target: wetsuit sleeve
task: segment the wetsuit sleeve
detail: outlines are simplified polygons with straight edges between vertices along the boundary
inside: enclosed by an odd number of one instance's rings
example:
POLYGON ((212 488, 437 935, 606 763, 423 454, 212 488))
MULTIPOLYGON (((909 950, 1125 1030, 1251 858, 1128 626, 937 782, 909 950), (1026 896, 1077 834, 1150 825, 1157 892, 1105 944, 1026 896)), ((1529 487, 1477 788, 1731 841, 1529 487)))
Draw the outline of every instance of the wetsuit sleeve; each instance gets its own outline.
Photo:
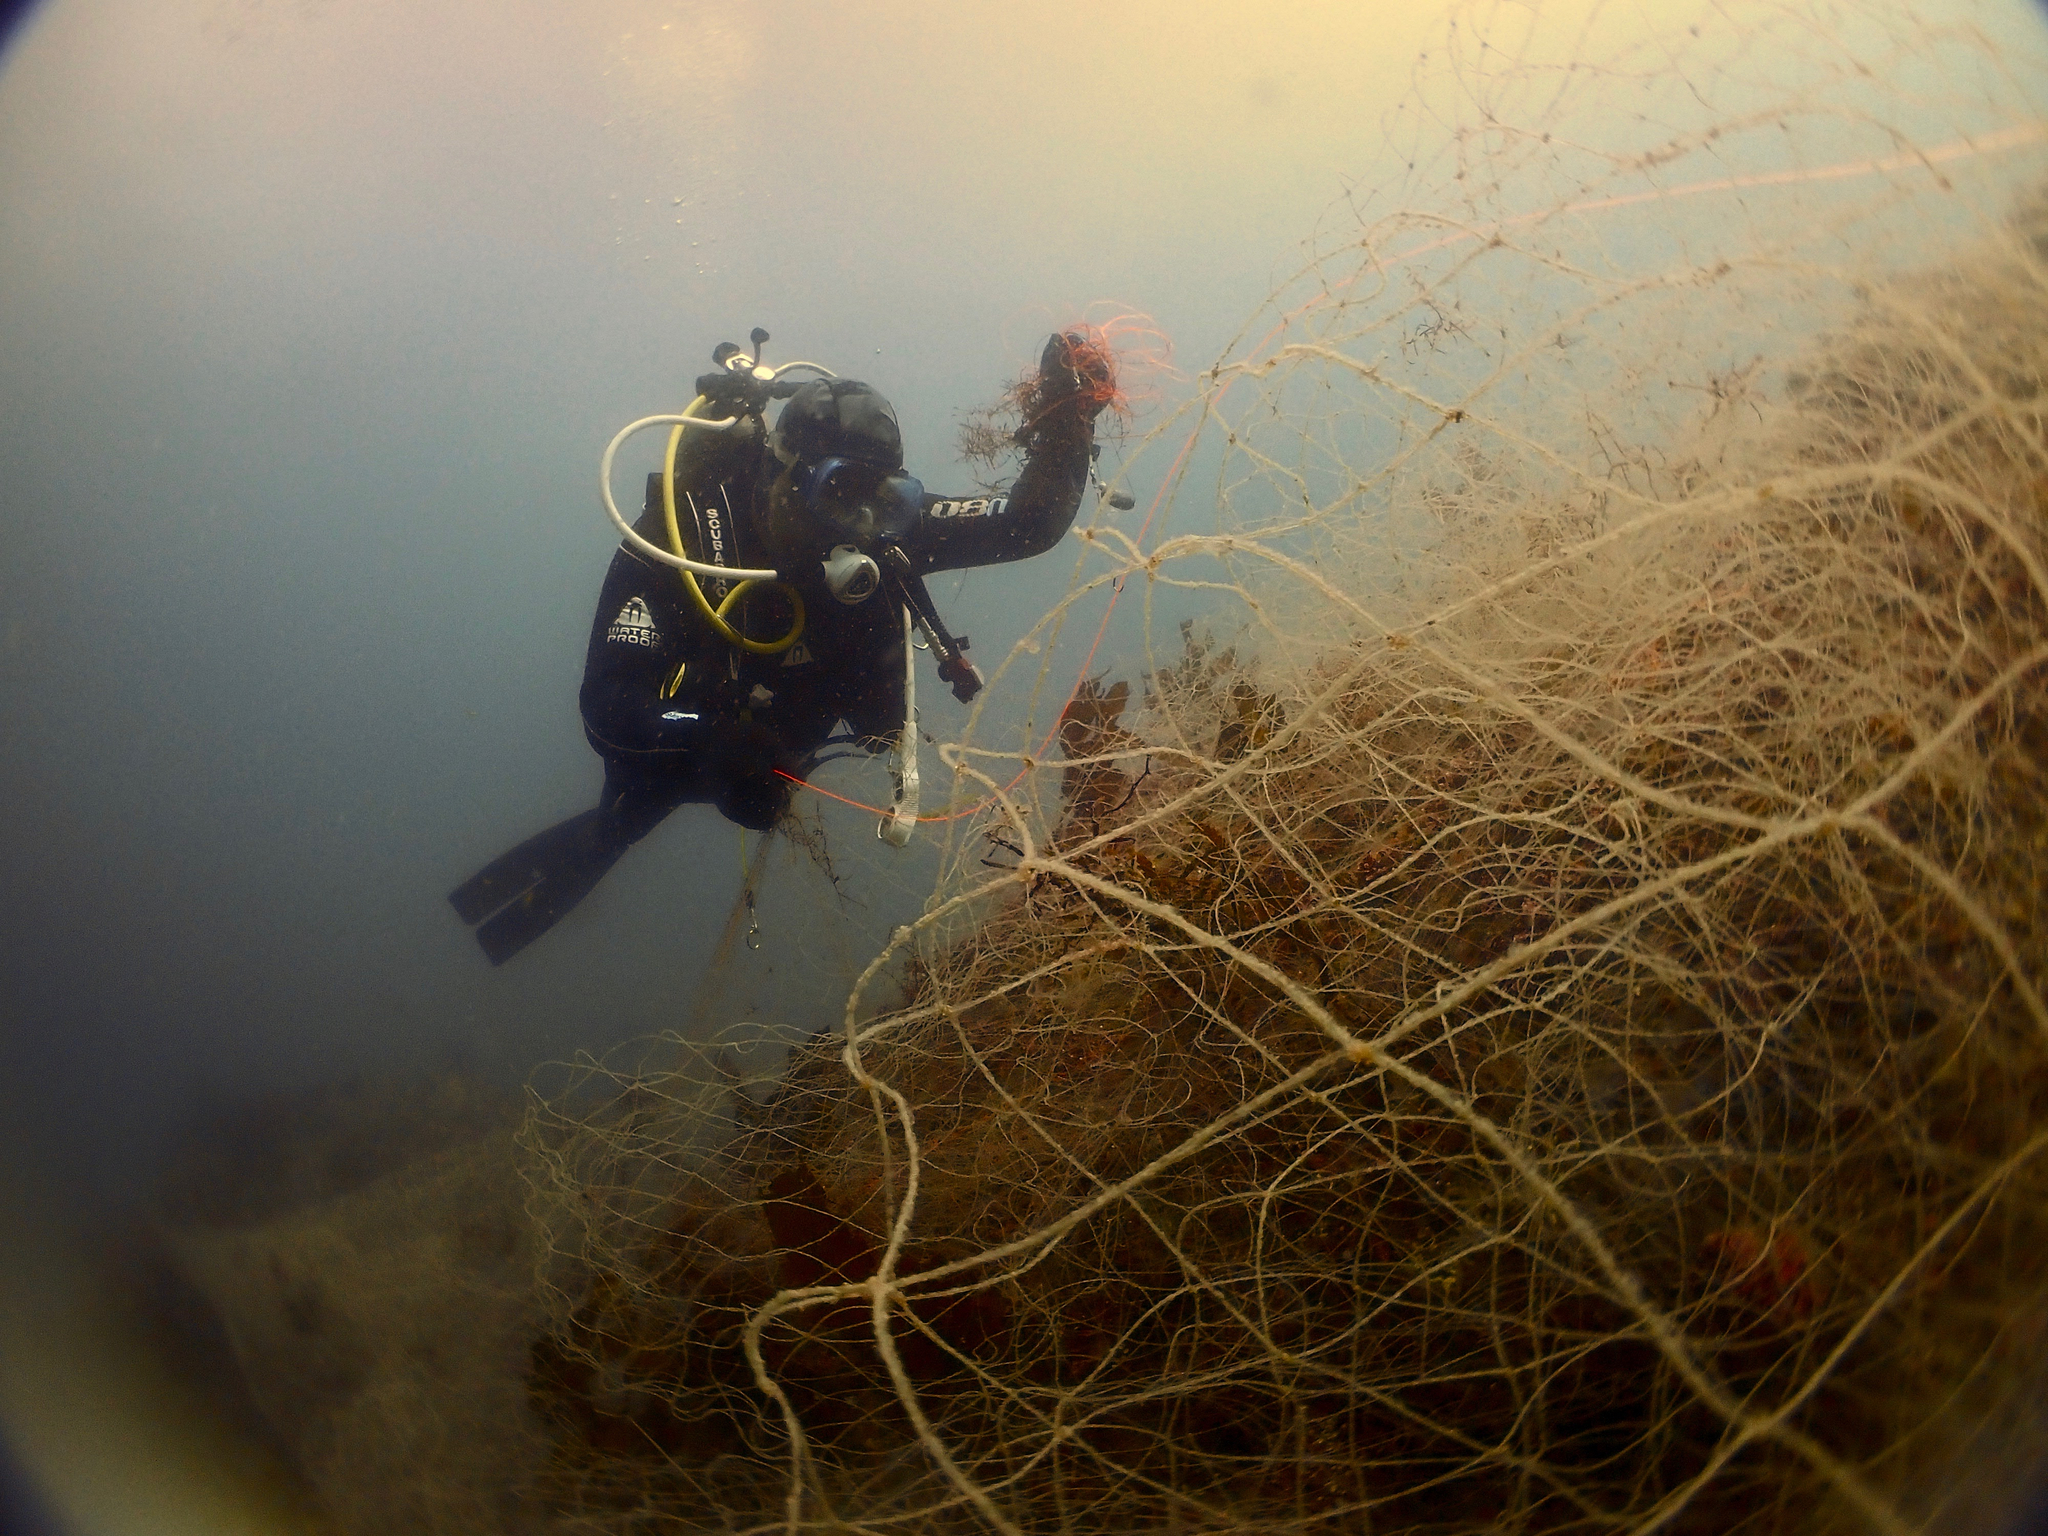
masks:
POLYGON ((675 571, 621 546, 614 556, 595 610, 579 703, 587 734, 601 754, 620 757, 660 756, 701 750, 711 725, 704 692, 710 680, 702 655, 701 626, 684 606, 688 600, 675 571), (682 683, 670 698, 662 695, 680 665, 685 669, 682 683))
POLYGON ((1051 549, 1073 525, 1087 483, 1094 428, 1089 421, 1076 417, 1041 432, 1012 488, 1006 493, 968 497, 925 496, 919 524, 903 543, 920 574, 1026 559, 1051 549))

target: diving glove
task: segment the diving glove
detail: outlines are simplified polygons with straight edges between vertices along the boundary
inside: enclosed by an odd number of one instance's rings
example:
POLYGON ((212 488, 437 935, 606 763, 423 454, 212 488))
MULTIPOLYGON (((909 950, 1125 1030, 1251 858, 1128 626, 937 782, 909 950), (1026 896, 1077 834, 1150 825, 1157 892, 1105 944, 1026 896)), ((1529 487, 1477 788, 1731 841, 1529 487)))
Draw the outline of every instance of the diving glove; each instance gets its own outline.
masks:
POLYGON ((789 784, 776 770, 793 771, 795 766, 775 732, 759 722, 733 722, 716 731, 706 750, 706 786, 717 809, 729 820, 749 830, 764 831, 771 829, 788 803, 789 784))
POLYGON ((1057 407, 1069 407, 1077 414, 1092 421, 1115 395, 1114 360, 1106 347, 1080 330, 1071 330, 1051 335, 1041 355, 1037 399, 1042 414, 1057 407))
POLYGON ((757 722, 733 722, 715 730, 707 746, 708 763, 715 781, 726 784, 772 779, 785 756, 779 737, 768 726, 757 722))
POLYGON ((1042 352, 1039 371, 1024 400, 1023 421, 1014 434, 1014 440, 1028 451, 1079 436, 1084 440, 1095 418, 1116 396, 1114 357, 1105 345, 1077 329, 1051 335, 1042 352))

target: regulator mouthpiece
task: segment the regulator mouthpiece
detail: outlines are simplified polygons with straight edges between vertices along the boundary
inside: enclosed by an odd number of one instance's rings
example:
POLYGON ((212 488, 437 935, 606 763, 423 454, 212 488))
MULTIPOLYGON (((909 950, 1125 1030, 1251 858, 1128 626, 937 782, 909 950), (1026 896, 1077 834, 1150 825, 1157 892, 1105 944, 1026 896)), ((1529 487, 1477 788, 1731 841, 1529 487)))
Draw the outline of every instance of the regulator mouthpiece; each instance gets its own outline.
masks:
POLYGON ((823 563, 826 585, 841 604, 856 605, 871 597, 880 584, 881 575, 877 562, 851 545, 843 544, 834 547, 823 563))

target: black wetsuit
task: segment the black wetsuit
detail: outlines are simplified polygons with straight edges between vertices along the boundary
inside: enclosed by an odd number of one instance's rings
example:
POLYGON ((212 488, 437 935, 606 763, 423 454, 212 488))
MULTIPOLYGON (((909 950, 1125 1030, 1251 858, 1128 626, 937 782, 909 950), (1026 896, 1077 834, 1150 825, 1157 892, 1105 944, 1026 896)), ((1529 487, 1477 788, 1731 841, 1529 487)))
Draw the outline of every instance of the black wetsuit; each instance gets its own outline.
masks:
MULTIPOLYGON (((892 743, 904 720, 903 610, 887 587, 859 605, 836 602, 819 576, 799 583, 805 623, 799 643, 778 654, 754 654, 729 644, 704 618, 674 569, 621 542, 611 562, 593 618, 579 703, 587 737, 607 765, 601 804, 512 850, 453 893, 456 910, 478 927, 478 939, 495 964, 526 946, 586 894, 621 855, 679 805, 708 800, 739 825, 766 829, 783 808, 788 784, 775 770, 799 773, 843 721, 869 751, 892 743)), ((1029 558, 1053 547, 1072 525, 1088 481, 1093 422, 1079 414, 1038 432, 1014 485, 1006 494, 923 498, 922 513, 898 541, 918 575, 1029 558)), ((695 556, 739 568, 767 566, 755 526, 757 498, 765 494, 761 427, 745 422, 727 433, 691 432, 676 465, 676 501, 695 556)), ((755 587, 726 616, 743 635, 764 640, 786 634, 793 619, 785 595, 755 587)), ((670 547, 657 474, 635 531, 660 548, 670 547)), ((700 588, 715 607, 728 588, 700 575, 700 588)))
MULTIPOLYGON (((587 736, 609 765, 684 775, 686 760, 708 769, 714 739, 734 721, 749 719, 769 727, 791 758, 805 759, 843 719, 856 735, 882 742, 893 739, 904 719, 901 609, 885 592, 857 605, 840 604, 815 580, 802 584, 806 624, 800 642, 777 655, 752 654, 730 645, 704 620, 676 570, 622 542, 612 560, 594 615, 579 702, 587 736), (680 665, 684 676, 672 695, 662 693, 680 665)), ((918 575, 1027 558, 1052 548, 1071 526, 1087 482, 1091 429, 1079 423, 1034 452, 1008 494, 953 498, 926 494, 918 523, 900 541, 918 575)), ((751 528, 759 448, 746 437, 729 444, 706 432, 695 437, 700 449, 677 465, 676 504, 708 507, 728 548, 721 563, 740 567, 769 564, 751 528)), ((758 590, 742 599, 741 631, 762 639, 786 633, 792 616, 779 593, 758 590)), ((668 547, 658 476, 649 476, 647 505, 635 530, 659 547, 668 547)), ((724 596, 724 585, 702 577, 699 586, 714 605, 724 596)), ((700 798, 715 798, 719 786, 705 783, 700 798)))

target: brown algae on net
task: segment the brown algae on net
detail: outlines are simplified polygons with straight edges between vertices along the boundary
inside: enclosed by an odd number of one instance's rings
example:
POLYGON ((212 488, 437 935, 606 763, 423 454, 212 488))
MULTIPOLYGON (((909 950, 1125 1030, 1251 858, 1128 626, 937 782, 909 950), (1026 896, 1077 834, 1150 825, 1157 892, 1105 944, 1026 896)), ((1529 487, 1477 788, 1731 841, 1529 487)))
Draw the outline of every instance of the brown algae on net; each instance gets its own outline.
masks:
POLYGON ((542 1490, 582 1526, 1062 1530, 1915 1530, 1934 1517, 1959 1464, 2020 1466, 2040 1445, 2030 1409, 2048 1317, 2048 1015, 2039 996, 2048 844, 2048 396, 2047 227, 2030 208, 1941 267, 1867 292, 1775 405, 1698 436, 1693 458, 1642 459, 1628 504, 1547 503, 1498 461, 1406 623, 1273 667, 1212 649, 1195 629, 1139 702, 1124 683, 1085 683, 1065 710, 1046 826, 990 829, 961 878, 989 882, 978 921, 922 948, 902 1009, 796 1052, 783 1078, 685 1166, 611 1108, 531 1118, 537 1211, 560 1213, 552 1324, 534 1350, 531 1388, 560 1438, 542 1490))

